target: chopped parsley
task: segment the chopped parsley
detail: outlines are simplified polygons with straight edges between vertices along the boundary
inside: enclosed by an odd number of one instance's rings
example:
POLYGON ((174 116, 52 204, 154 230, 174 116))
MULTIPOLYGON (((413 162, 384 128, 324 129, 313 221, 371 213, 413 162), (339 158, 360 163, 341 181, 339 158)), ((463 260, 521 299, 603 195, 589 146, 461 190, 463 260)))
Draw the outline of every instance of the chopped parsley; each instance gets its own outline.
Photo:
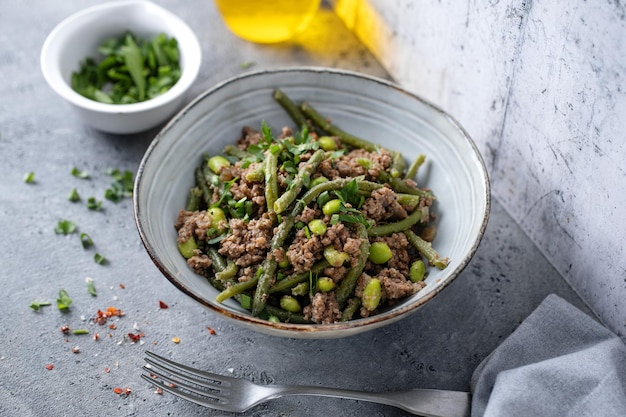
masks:
POLYGON ((123 172, 118 169, 111 169, 106 172, 115 180, 111 183, 111 187, 105 190, 105 198, 115 203, 117 203, 127 197, 132 197, 133 193, 134 180, 133 179, 133 173, 127 170, 123 172))
POLYGON ((28 184, 33 184, 35 181, 35 173, 33 172, 29 172, 24 175, 24 182, 28 184))
POLYGON ((87 285, 87 289, 88 293, 95 297, 96 295, 97 297, 97 292, 92 278, 87 278, 86 281, 87 285))
POLYGON ((91 177, 90 176, 89 172, 82 170, 79 169, 75 167, 74 166, 71 170, 71 175, 77 178, 84 179, 88 179, 91 177))
POLYGON ((76 188, 73 188, 69 194, 68 196, 68 200, 71 202, 76 202, 80 201, 80 196, 76 188))
POLYGON ((67 235, 72 234, 77 232, 77 227, 75 223, 69 220, 59 220, 56 227, 54 230, 56 234, 60 234, 67 235))
POLYGON ((30 308, 31 308, 36 311, 37 311, 42 307, 51 305, 51 303, 46 301, 34 301, 30 304, 30 308))
POLYGON ((106 261, 106 257, 98 253, 95 253, 94 255, 94 259, 95 263, 100 264, 104 264, 106 261))
POLYGON ((72 299, 69 296, 66 290, 62 289, 60 289, 58 297, 56 301, 57 301, 57 308, 62 311, 67 311, 72 303, 72 299))

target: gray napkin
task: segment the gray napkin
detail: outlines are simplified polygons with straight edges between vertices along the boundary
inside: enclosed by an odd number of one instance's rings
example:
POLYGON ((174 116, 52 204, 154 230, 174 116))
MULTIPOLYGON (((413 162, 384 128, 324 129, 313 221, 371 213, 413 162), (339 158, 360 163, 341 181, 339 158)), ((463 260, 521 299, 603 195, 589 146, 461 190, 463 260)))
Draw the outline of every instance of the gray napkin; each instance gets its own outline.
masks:
POLYGON ((532 416, 557 417, 611 416, 626 417, 626 346, 621 339, 588 316, 556 295, 550 295, 542 303, 514 332, 479 365, 472 376, 472 417, 532 416))

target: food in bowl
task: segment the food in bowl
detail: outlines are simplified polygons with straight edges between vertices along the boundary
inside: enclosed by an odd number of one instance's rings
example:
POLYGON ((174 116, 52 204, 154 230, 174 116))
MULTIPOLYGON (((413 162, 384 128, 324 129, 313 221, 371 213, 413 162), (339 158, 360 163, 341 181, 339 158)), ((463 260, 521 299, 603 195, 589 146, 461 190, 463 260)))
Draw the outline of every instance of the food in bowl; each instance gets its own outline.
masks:
POLYGON ((108 104, 128 104, 140 102, 154 98, 166 92, 175 85, 181 76, 180 59, 180 53, 176 38, 161 33, 151 39, 139 37, 129 30, 121 35, 109 38, 102 42, 97 50, 103 58, 98 60, 92 56, 86 57, 80 66, 80 70, 72 73, 71 84, 73 89, 83 96, 92 100, 108 104))
POLYGON ((236 144, 227 145, 221 154, 207 155, 195 172, 195 186, 191 188, 186 207, 181 210, 175 225, 179 251, 193 270, 208 279, 220 292, 215 299, 220 302, 234 298, 255 316, 272 321, 299 323, 331 324, 372 316, 419 292, 426 285, 424 279, 427 266, 445 269, 449 259, 440 256, 431 244, 436 234, 431 221, 436 216, 432 208, 435 196, 431 190, 416 184, 415 177, 425 157, 421 154, 408 167, 401 153, 348 134, 335 126, 306 102, 296 105, 278 88, 273 95, 293 119, 296 128, 286 127, 276 136, 265 122, 260 121, 260 130, 245 126, 236 144))

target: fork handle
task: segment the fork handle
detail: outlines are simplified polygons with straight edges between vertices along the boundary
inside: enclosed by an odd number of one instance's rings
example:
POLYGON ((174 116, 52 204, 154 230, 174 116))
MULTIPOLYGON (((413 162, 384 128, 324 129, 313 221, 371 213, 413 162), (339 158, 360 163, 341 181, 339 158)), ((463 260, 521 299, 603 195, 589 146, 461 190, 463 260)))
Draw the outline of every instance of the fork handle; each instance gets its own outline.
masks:
POLYGON ((426 389, 416 389, 405 391, 379 392, 364 392, 313 386, 290 386, 272 385, 276 390, 275 398, 288 395, 312 395, 357 400, 383 404, 393 406, 424 417, 470 417, 471 394, 467 392, 426 389))

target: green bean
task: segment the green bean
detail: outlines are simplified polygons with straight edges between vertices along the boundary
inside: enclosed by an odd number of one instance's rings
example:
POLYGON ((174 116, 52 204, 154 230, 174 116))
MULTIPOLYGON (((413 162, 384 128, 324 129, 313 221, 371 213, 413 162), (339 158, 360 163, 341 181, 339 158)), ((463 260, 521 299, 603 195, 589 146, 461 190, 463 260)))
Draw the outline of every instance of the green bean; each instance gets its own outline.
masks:
POLYGON ((221 302, 225 301, 227 299, 243 293, 248 290, 252 289, 257 284, 260 276, 256 275, 247 281, 239 282, 231 285, 227 287, 221 292, 216 296, 216 301, 221 302))
POLYGON ((269 151, 265 160, 264 168, 265 174, 265 193, 266 203, 268 211, 272 211, 274 208, 274 204, 278 196, 277 168, 278 155, 269 151))
POLYGON ((216 273, 215 275, 218 280, 226 282, 233 280, 239 269, 235 262, 230 259, 228 259, 226 266, 222 271, 216 273))
POLYGON ((374 311, 378 306, 381 300, 382 296, 382 287, 379 279, 375 278, 371 278, 367 283, 363 291, 362 295, 361 300, 363 307, 370 311, 374 311))
POLYGON ((425 155, 421 154, 416 157, 416 158, 409 167, 406 172, 404 176, 404 179, 409 179, 413 180, 416 177, 419 167, 424 163, 425 159, 425 155))
POLYGON ((273 93, 273 97, 283 108, 289 115, 299 128, 301 128, 308 125, 306 118, 302 111, 298 107, 283 91, 277 88, 273 93))
POLYGON ((256 164, 250 167, 246 174, 246 180, 250 182, 261 182, 265 179, 264 178, 263 164, 259 163, 256 164))
POLYGON ((382 171, 378 176, 378 180, 385 183, 388 183, 391 187, 396 193, 401 193, 420 196, 425 197, 434 197, 431 191, 425 190, 420 189, 416 187, 413 187, 406 183, 403 179, 399 178, 393 178, 386 172, 382 171))
POLYGON ((370 244, 367 234, 367 230, 363 224, 356 223, 357 235, 361 240, 359 255, 358 254, 356 265, 351 268, 339 285, 336 290, 336 297, 340 308, 343 308, 346 302, 353 292, 357 282, 363 271, 369 254, 370 244))
POLYGON ((430 263, 440 269, 445 269, 447 266, 449 261, 448 258, 442 258, 434 248, 432 248, 432 244, 426 241, 421 238, 411 230, 405 230, 404 233, 409 241, 415 248, 418 252, 422 254, 430 263))
POLYGON ((371 244, 370 251, 368 259, 375 264, 384 264, 392 258, 392 254, 391 250, 387 244, 383 242, 375 242, 371 244))
POLYGON ((273 208, 275 212, 279 214, 286 210, 297 197, 303 187, 305 178, 309 178, 325 157, 325 151, 319 148, 310 158, 303 168, 299 170, 292 183, 290 188, 277 199, 274 201, 273 208))
POLYGON ((392 234, 397 232, 401 232, 407 230, 421 220, 421 210, 416 210, 405 218, 397 222, 393 223, 386 224, 373 226, 368 231, 368 235, 371 237, 384 236, 392 234))
POLYGON ((209 247, 206 252, 212 262, 213 269, 217 272, 221 272, 225 270, 227 266, 226 262, 215 247, 209 247))
POLYGON ((233 156, 239 159, 243 159, 248 157, 252 155, 252 154, 233 145, 226 145, 224 149, 224 152, 228 155, 233 156))
MULTIPOLYGON (((354 178, 339 178, 334 180, 322 183, 312 188, 303 195, 302 198, 298 199, 293 211, 298 213, 325 191, 329 191, 341 189, 351 182, 354 178)), ((357 183, 359 190, 364 191, 371 191, 383 187, 383 184, 373 182, 364 180, 359 180, 357 183)))
POLYGON ((186 211, 190 211, 191 212, 199 210, 200 206, 203 196, 203 192, 199 186, 195 186, 190 189, 187 203, 186 207, 186 211))
POLYGON ((291 289, 291 294, 294 296, 301 296, 308 295, 310 291, 310 283, 306 281, 298 284, 291 289))
POLYGON ((319 113, 308 102, 303 102, 300 106, 300 110, 319 127, 324 131, 334 136, 338 136, 343 143, 356 148, 360 148, 370 152, 375 152, 379 150, 380 146, 368 141, 347 133, 331 123, 331 122, 319 113))
POLYGON ((310 320, 306 319, 303 315, 299 314, 292 313, 270 305, 265 306, 265 312, 272 316, 279 318, 281 322, 287 323, 304 324, 315 324, 310 320))
POLYGON ((209 206, 212 204, 212 197, 213 193, 206 180, 201 168, 197 168, 195 171, 195 177, 197 186, 201 189, 203 198, 206 205, 209 206))
POLYGON ((410 210, 414 210, 418 205, 421 197, 417 195, 400 193, 396 193, 396 195, 398 203, 409 208, 410 210))
POLYGON ((306 271, 299 273, 291 275, 282 280, 277 282, 271 286, 268 292, 271 294, 273 293, 286 291, 298 284, 304 282, 310 278, 311 274, 317 274, 330 265, 326 260, 321 260, 312 266, 310 271, 306 271))
MULTIPOLYGON (((263 310, 267 302, 269 295, 269 289, 275 280, 275 274, 277 267, 277 262, 274 256, 268 256, 264 261, 262 267, 262 272, 258 280, 257 286, 254 295, 252 305, 252 314, 258 316, 263 310)), ((273 251, 282 247, 288 237, 291 230, 295 224, 295 215, 284 216, 283 221, 279 225, 276 232, 273 237, 269 251, 270 255, 273 251)))
POLYGON ((403 172, 407 163, 401 153, 397 152, 392 152, 392 164, 390 170, 390 174, 392 178, 398 178, 403 172))
POLYGON ((343 322, 351 320, 354 315, 361 305, 361 301, 358 297, 354 297, 350 299, 342 313, 341 318, 340 320, 343 322))

